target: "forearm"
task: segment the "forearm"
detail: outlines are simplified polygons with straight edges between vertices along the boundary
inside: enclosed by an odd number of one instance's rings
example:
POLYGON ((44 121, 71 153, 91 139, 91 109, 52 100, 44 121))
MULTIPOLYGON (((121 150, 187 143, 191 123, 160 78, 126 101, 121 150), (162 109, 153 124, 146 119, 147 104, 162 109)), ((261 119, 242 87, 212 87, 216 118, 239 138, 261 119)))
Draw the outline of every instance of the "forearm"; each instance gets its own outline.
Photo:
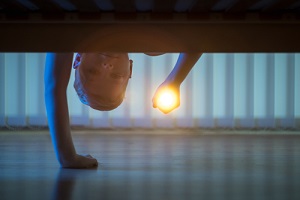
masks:
POLYGON ((59 161, 61 163, 75 156, 76 152, 73 143, 70 128, 69 120, 69 116, 67 104, 64 98, 66 98, 66 94, 49 88, 50 89, 46 89, 45 100, 48 119, 49 130, 57 158, 59 161))
POLYGON ((186 77, 198 60, 201 57, 202 53, 181 53, 179 56, 179 57, 175 66, 171 72, 168 76, 166 80, 173 83, 177 85, 179 85, 183 82, 186 77))
POLYGON ((62 163, 67 160, 71 158, 76 154, 71 135, 69 120, 69 115, 67 101, 66 91, 69 80, 71 68, 72 54, 48 54, 47 57, 45 72, 45 101, 49 127, 50 133, 57 157, 60 163, 62 163))

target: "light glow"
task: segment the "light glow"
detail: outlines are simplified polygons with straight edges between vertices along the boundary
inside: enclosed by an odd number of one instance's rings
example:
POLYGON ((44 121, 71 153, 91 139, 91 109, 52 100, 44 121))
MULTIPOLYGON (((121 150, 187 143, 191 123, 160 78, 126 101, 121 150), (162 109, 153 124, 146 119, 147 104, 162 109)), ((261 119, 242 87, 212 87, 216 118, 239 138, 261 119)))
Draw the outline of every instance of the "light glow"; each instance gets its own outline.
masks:
POLYGON ((177 102, 177 96, 175 92, 169 89, 167 89, 163 91, 159 94, 157 101, 157 107, 161 110, 162 110, 166 111, 171 110, 176 106, 177 102))

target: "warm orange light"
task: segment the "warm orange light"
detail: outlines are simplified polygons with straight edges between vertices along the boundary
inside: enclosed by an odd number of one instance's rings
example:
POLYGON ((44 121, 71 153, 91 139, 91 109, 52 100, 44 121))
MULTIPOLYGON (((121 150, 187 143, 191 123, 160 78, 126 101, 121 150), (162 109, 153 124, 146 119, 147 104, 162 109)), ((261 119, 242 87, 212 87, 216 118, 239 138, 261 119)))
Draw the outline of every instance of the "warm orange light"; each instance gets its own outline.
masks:
POLYGON ((169 110, 173 109, 176 105, 177 104, 177 100, 176 93, 173 91, 169 89, 165 89, 167 90, 163 90, 159 95, 157 101, 157 107, 162 110, 169 110))

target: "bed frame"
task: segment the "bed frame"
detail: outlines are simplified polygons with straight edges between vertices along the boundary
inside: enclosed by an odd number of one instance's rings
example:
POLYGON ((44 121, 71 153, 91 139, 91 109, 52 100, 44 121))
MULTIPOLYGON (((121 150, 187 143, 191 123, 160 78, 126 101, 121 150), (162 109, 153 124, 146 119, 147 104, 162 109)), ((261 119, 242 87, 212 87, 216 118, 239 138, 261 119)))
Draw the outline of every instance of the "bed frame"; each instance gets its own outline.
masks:
POLYGON ((143 1, 145 3, 153 2, 147 8, 141 9, 139 5, 142 1, 108 0, 113 6, 110 10, 103 5, 97 4, 92 0, 81 1, 77 0, 64 0, 65 4, 58 4, 56 0, 39 1, 35 0, 19 1, 4 0, 0 4, 0 52, 75 52, 82 51, 86 52, 97 51, 128 52, 300 52, 300 3, 296 0, 280 0, 273 2, 266 0, 256 1, 258 0, 217 1, 189 0, 143 1), (178 9, 178 4, 182 5, 182 10, 178 9))

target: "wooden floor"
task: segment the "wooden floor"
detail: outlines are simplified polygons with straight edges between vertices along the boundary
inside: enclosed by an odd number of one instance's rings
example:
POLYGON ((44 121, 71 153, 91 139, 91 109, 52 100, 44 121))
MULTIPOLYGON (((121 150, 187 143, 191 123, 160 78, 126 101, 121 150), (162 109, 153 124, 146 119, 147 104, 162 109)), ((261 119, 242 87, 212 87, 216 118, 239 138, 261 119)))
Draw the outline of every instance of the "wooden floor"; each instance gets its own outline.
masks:
POLYGON ((88 153, 97 158, 100 164, 98 168, 89 170, 61 169, 56 160, 49 135, 47 131, 0 131, 0 199, 4 200, 9 199, 78 199, 82 200, 95 199, 134 199, 138 200, 147 199, 159 200, 174 199, 178 200, 191 199, 238 199, 295 199, 300 200, 300 132, 262 131, 203 131, 177 130, 173 131, 163 130, 147 131, 143 130, 101 131, 73 131, 73 137, 78 153, 88 153))

